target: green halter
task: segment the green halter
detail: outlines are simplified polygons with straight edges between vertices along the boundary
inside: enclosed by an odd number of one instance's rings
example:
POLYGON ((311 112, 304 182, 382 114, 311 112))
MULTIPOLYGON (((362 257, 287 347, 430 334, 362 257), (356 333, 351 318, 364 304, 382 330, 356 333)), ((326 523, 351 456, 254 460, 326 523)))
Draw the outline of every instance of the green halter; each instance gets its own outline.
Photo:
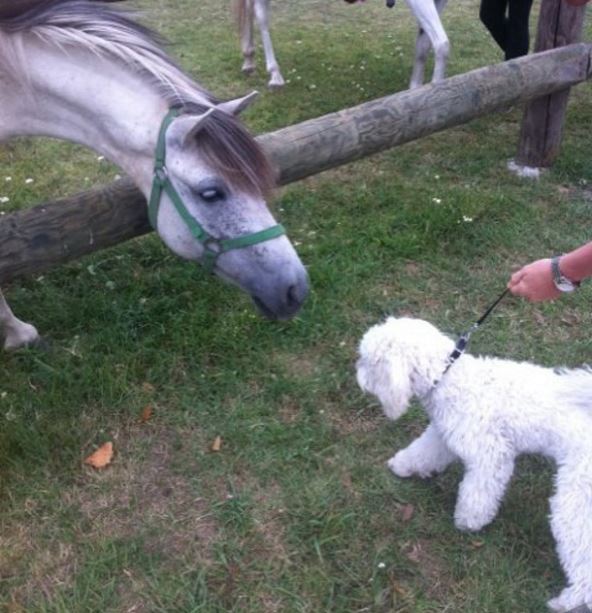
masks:
POLYGON ((201 261, 208 272, 212 272, 215 266, 217 258, 222 254, 230 250, 242 248, 270 240, 285 234, 285 228, 279 224, 258 232, 241 236, 231 239, 218 239, 208 234, 196 219, 190 214, 172 183, 169 177, 165 163, 166 153, 166 131, 174 119, 181 114, 181 108, 173 107, 166 115, 161 125, 155 152, 155 162, 152 188, 148 208, 149 219, 152 226, 156 231, 157 225, 157 218, 163 190, 165 191, 194 238, 204 246, 204 253, 201 261))

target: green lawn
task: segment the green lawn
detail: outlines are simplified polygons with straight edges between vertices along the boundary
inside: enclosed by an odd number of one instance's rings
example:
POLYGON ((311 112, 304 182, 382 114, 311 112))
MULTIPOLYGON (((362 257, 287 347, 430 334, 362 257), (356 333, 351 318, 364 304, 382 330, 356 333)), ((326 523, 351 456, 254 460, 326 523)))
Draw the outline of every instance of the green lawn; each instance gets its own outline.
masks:
MULTIPOLYGON (((409 314, 429 320, 453 335, 466 328, 502 290, 513 268, 532 259, 568 250, 589 239, 592 225, 592 91, 588 83, 572 91, 562 151, 553 169, 535 183, 508 175, 506 164, 516 151, 522 109, 497 114, 278 190, 274 207, 310 272, 312 293, 298 318, 285 324, 259 319, 247 297, 170 254, 152 235, 3 288, 16 315, 37 325, 49 346, 0 356, 0 604, 8 611, 97 612, 218 611, 539 613, 564 584, 547 519, 554 467, 541 458, 522 459, 497 520, 480 534, 466 535, 455 530, 452 519, 460 468, 426 481, 395 479, 384 462, 420 432, 426 421, 417 406, 395 425, 386 421, 376 403, 358 391, 354 376, 355 348, 364 331, 386 314, 409 314), (100 473, 82 465, 83 458, 108 439, 116 447, 113 464, 100 473), (154 407, 151 420, 138 419, 147 405, 154 407), (217 435, 223 440, 219 453, 210 450, 217 435)), ((142 0, 146 21, 173 40, 171 51, 194 77, 223 98, 260 88, 263 94, 244 119, 257 134, 406 88, 411 71, 415 26, 404 2, 389 12, 379 0, 358 7, 324 0, 275 1, 273 17, 276 52, 288 84, 283 92, 268 94, 261 56, 257 73, 248 78, 241 76, 238 43, 228 2, 216 0, 142 0)), ((552 365, 576 365, 590 360, 592 348, 589 287, 556 303, 535 306, 512 298, 504 302, 472 342, 472 351, 552 365)), ((1 210, 25 207, 113 180, 118 171, 92 153, 70 145, 40 139, 14 141, 0 148, 0 195, 11 199, 1 210)), ((452 1, 443 18, 452 43, 450 75, 500 61, 500 53, 478 20, 478 3, 452 1)))

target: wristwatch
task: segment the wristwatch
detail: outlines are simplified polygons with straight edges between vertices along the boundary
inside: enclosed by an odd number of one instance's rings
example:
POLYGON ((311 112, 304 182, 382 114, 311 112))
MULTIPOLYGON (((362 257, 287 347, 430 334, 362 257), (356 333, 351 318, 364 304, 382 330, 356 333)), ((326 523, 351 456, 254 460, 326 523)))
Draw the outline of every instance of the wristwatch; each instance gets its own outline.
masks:
POLYGON ((561 256, 554 256, 551 260, 552 275, 554 284, 557 289, 562 292, 572 292, 580 286, 580 281, 573 281, 564 276, 561 272, 559 265, 561 256))

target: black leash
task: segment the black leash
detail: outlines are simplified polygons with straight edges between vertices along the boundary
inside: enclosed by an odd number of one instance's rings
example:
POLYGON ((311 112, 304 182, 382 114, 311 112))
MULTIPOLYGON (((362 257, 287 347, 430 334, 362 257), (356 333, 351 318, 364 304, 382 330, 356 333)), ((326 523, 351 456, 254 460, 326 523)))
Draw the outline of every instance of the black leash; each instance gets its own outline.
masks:
POLYGON ((462 355, 465 351, 471 336, 474 331, 478 329, 496 307, 508 293, 509 289, 506 288, 496 300, 489 306, 485 312, 465 333, 461 335, 457 341, 454 349, 448 357, 446 366, 440 378, 434 382, 434 387, 438 384, 442 377, 447 373, 450 368, 462 355))

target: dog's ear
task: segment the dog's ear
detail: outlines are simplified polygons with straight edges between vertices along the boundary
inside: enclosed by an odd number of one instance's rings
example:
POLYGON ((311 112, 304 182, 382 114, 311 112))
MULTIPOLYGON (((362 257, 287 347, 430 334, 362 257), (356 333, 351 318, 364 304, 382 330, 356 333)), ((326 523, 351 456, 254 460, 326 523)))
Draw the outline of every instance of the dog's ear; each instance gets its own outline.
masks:
POLYGON ((380 402, 387 417, 393 420, 398 419, 407 409, 413 394, 409 370, 401 360, 395 361, 384 355, 373 361, 366 356, 361 356, 357 363, 357 381, 361 389, 376 396, 380 402))

